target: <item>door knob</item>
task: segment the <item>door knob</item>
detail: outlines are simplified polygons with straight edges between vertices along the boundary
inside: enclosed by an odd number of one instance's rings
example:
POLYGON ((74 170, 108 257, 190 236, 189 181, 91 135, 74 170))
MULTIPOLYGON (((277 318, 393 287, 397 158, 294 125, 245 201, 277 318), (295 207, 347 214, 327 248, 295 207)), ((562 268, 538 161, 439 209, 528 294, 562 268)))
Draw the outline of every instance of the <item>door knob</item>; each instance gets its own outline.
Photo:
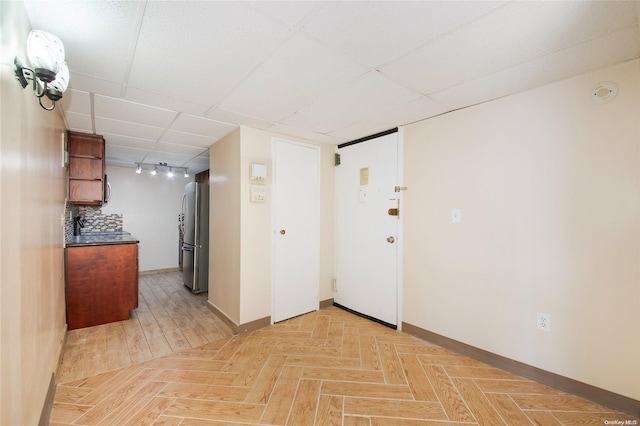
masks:
POLYGON ((280 232, 281 235, 285 235, 286 233, 287 232, 283 229, 281 229, 280 232))
POLYGON ((387 239, 387 242, 392 243, 396 242, 395 241, 395 238, 393 236, 389 236, 387 239))

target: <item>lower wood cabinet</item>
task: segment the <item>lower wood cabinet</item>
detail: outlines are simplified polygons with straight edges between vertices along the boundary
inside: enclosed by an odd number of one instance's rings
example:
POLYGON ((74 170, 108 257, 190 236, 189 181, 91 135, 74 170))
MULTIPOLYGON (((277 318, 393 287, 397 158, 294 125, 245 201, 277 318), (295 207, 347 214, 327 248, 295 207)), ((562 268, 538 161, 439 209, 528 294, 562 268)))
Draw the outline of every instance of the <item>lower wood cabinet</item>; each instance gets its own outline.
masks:
POLYGON ((138 244, 115 244, 108 245, 66 247, 65 252, 66 276, 66 304, 68 329, 75 329, 129 319, 129 311, 138 307, 138 244))

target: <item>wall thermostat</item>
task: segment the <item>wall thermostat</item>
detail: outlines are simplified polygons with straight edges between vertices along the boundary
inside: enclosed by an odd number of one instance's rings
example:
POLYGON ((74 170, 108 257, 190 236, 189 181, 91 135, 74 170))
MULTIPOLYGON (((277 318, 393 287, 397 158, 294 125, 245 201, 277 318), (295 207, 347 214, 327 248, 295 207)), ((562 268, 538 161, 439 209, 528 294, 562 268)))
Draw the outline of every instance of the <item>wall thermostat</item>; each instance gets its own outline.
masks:
POLYGON ((267 166, 264 164, 255 163, 251 163, 250 168, 250 180, 258 181, 262 181, 266 179, 267 175, 267 166))

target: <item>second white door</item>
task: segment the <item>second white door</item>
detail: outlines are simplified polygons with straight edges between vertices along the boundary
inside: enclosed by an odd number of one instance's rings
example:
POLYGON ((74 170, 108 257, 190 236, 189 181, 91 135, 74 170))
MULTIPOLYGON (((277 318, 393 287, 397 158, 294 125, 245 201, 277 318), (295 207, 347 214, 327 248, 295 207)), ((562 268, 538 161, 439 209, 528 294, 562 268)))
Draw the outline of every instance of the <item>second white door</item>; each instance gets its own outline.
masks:
POLYGON ((277 322, 318 309, 319 304, 320 242, 320 175, 319 168, 320 162, 319 147, 280 140, 273 140, 274 215, 274 269, 273 280, 274 284, 273 321, 277 322))

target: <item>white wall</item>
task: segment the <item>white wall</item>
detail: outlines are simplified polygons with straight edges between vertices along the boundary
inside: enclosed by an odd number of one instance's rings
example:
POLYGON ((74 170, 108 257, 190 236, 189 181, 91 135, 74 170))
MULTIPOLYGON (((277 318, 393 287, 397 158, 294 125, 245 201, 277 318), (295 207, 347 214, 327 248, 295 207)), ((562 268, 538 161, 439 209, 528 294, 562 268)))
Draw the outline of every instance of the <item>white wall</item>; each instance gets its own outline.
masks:
POLYGON ((636 399, 640 399, 640 66, 637 60, 406 126, 405 131, 405 184, 409 188, 404 194, 404 322, 533 366, 636 399), (621 90, 613 101, 600 106, 589 102, 591 88, 603 81, 615 81, 621 90), (551 334, 536 330, 536 312, 551 313, 551 334), (450 212, 453 207, 462 209, 462 223, 450 223, 450 212))
POLYGON ((0 130, 0 390, 0 424, 32 426, 38 424, 52 374, 56 369, 66 329, 63 258, 63 226, 66 169, 62 165, 62 139, 65 129, 59 110, 45 111, 39 105, 30 86, 23 90, 16 81, 13 71, 13 59, 17 54, 26 60, 25 45, 30 26, 23 2, 2 2, 0 6, 1 23, 0 74, 1 79, 0 98, 1 123, 0 130))
POLYGON ((186 178, 179 174, 171 178, 160 172, 154 177, 144 170, 141 174, 135 174, 135 169, 111 166, 107 166, 107 175, 112 188, 112 198, 102 209, 103 214, 123 214, 123 227, 125 231, 129 232, 139 240, 139 267, 141 272, 148 271, 174 268, 178 268, 178 261, 179 247, 178 216, 181 210, 181 203, 184 187, 188 182, 193 181, 194 177, 186 178))

